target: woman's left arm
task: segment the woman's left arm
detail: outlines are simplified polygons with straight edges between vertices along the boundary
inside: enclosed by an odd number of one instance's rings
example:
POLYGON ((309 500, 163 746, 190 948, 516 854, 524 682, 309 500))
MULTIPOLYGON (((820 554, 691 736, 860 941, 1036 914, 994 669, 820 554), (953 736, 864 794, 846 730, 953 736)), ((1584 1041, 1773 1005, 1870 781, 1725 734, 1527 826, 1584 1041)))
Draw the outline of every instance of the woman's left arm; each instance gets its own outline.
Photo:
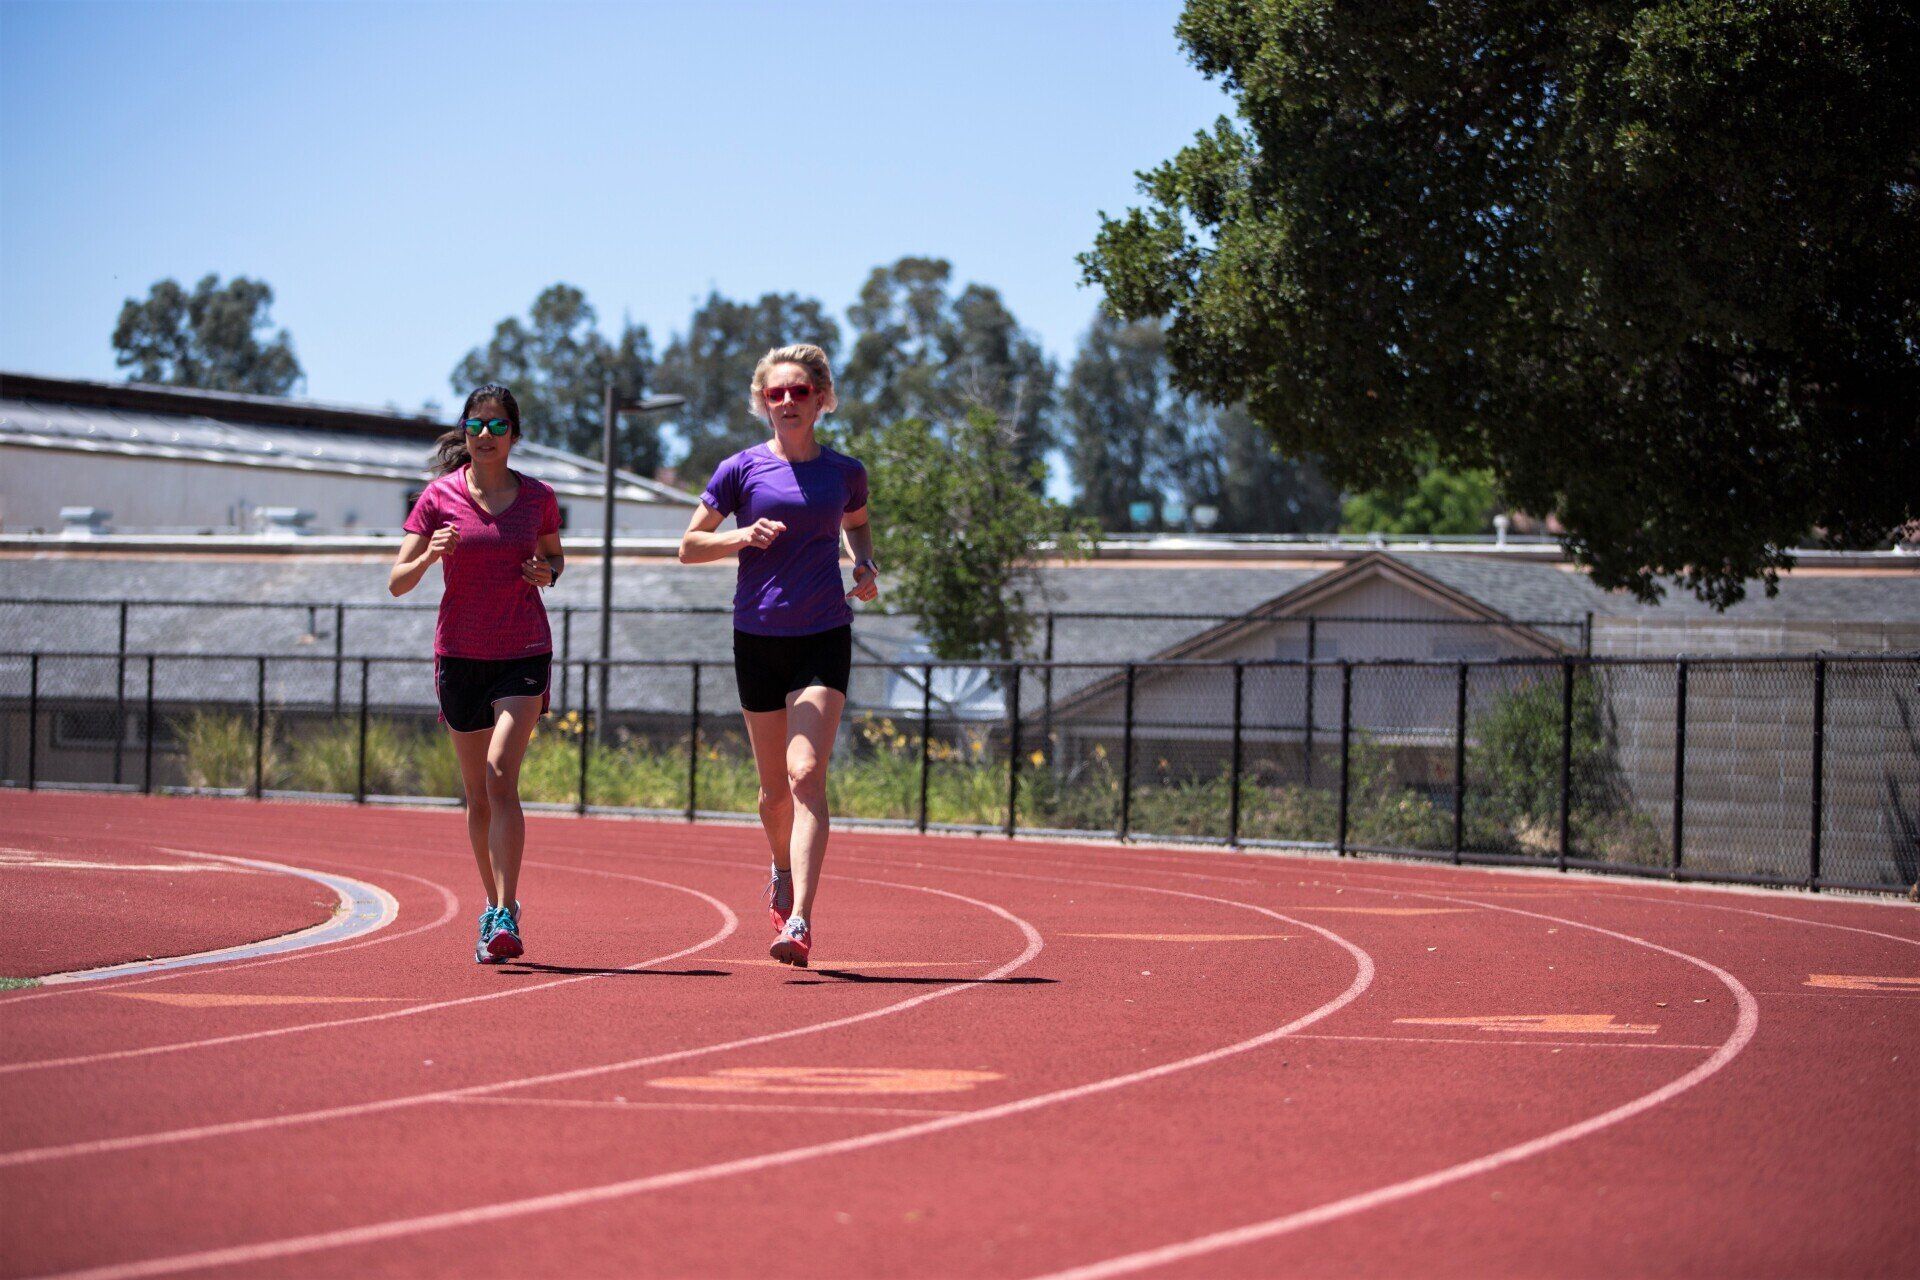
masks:
POLYGON ((878 597, 877 568, 873 556, 873 542, 868 508, 863 506, 857 510, 844 514, 842 522, 843 533, 854 561, 854 589, 848 593, 848 598, 871 601, 878 597))
POLYGON ((521 564, 522 578, 538 587, 554 586, 564 568, 565 559, 558 532, 541 534, 537 542, 534 556, 521 564))

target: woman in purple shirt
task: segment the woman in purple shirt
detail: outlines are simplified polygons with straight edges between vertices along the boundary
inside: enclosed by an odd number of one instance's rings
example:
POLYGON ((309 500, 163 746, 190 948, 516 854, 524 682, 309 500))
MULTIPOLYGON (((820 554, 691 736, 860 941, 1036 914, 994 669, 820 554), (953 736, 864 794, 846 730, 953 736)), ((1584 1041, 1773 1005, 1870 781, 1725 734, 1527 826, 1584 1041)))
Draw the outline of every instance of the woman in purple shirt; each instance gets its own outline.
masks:
POLYGON ((815 437, 815 422, 837 406, 828 358, 818 346, 803 344, 772 349, 757 365, 751 381, 750 406, 773 430, 773 439, 731 456, 718 466, 680 545, 679 561, 692 565, 738 555, 739 567, 734 606, 736 678, 760 782, 759 813, 771 849, 774 872, 767 899, 779 935, 769 951, 775 960, 806 968, 812 941, 809 922, 828 835, 826 769, 846 700, 851 658, 851 599, 873 600, 878 593, 863 465, 824 446, 815 437), (839 565, 842 532, 854 558, 854 589, 845 592, 839 565), (718 532, 727 516, 735 517, 735 531, 718 532))

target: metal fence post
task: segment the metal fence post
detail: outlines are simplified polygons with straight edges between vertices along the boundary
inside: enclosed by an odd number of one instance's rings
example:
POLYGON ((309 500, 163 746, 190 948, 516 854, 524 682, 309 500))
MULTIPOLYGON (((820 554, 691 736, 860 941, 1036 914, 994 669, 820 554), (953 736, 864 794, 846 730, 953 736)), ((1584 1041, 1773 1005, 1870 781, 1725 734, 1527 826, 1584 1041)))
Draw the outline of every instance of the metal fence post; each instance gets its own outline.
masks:
POLYGON ((266 706, 266 656, 256 657, 257 671, 254 776, 252 791, 254 798, 262 798, 264 787, 264 755, 266 740, 265 726, 266 706))
POLYGON ((588 778, 590 742, 592 735, 590 731, 594 710, 590 693, 590 664, 583 661, 581 675, 582 703, 579 730, 580 740, 576 813, 583 815, 588 811, 588 778))
POLYGON ((36 651, 30 657, 27 788, 31 790, 37 787, 40 668, 40 654, 36 651))
POLYGON ((1688 661, 1681 658, 1677 663, 1675 719, 1671 868, 1676 877, 1683 864, 1683 847, 1686 729, 1688 677, 1688 661))
POLYGON ((1814 661, 1814 693, 1811 786, 1811 818, 1808 889, 1816 893, 1820 889, 1822 870, 1824 759, 1826 692, 1826 659, 1817 656, 1814 661))
POLYGON ((1022 665, 1016 660, 1010 668, 1010 698, 1007 704, 1009 723, 1009 753, 1007 806, 1005 834, 1010 840, 1015 833, 1016 823, 1019 765, 1021 749, 1021 700, 1020 689, 1022 665))
POLYGON ((565 606, 561 608, 562 622, 562 639, 559 660, 561 683, 559 707, 562 712, 570 709, 569 686, 572 623, 574 610, 572 606, 565 606))
POLYGON ((1571 660, 1562 660, 1562 716, 1561 735, 1558 850, 1557 863, 1559 871, 1566 872, 1570 846, 1571 752, 1574 666, 1571 660))
POLYGON ((1241 815, 1241 788, 1243 753, 1243 708, 1244 664, 1237 660, 1233 663, 1232 732, 1229 778, 1230 784, 1228 846, 1238 846, 1241 815))
POLYGON ((113 761, 113 781, 117 785, 123 781, 123 740, 125 736, 125 688, 128 645, 128 620, 129 602, 123 599, 119 602, 116 671, 116 692, 113 761))
POLYGON ((143 729, 143 793, 151 795, 153 788, 153 759, 155 735, 155 702, 154 691, 155 669, 155 656, 150 652, 146 657, 143 729))
POLYGON ((1308 635, 1306 654, 1304 712, 1304 786, 1310 790, 1313 784, 1315 721, 1316 717, 1315 702, 1317 679, 1317 670, 1313 664, 1317 657, 1317 620, 1311 617, 1307 619, 1308 635))
POLYGON ((1053 681, 1055 653, 1055 614, 1050 610, 1046 615, 1045 632, 1043 682, 1043 707, 1042 722, 1043 738, 1051 751, 1053 742, 1053 681))
POLYGON ((697 809, 697 782, 700 739, 700 695, 701 663, 695 660, 691 665, 691 687, 689 733, 687 822, 695 821, 697 809))
POLYGON ((1465 742, 1469 668, 1467 662, 1460 662, 1456 672, 1456 712, 1455 716, 1452 860, 1457 865, 1463 861, 1464 833, 1464 804, 1466 755, 1465 742))
POLYGON ((1125 673, 1125 689, 1123 723, 1123 750, 1121 804, 1117 837, 1123 841, 1127 839, 1131 822, 1133 741, 1136 670, 1135 664, 1127 663, 1125 673))
POLYGON ((918 830, 923 833, 928 830, 928 795, 930 750, 932 665, 926 663, 923 667, 923 690, 921 714, 921 732, 918 789, 918 830))
POLYGON ((342 709, 343 694, 344 630, 346 612, 344 603, 335 603, 334 630, 333 714, 337 717, 342 709))
POLYGON ((1341 856, 1347 856, 1350 808, 1351 719, 1352 664, 1344 659, 1341 663, 1340 762, 1336 851, 1341 856))
POLYGON ((369 721, 369 678, 370 658, 362 657, 360 665, 360 678, 356 799, 358 803, 365 804, 367 796, 367 756, 369 721))

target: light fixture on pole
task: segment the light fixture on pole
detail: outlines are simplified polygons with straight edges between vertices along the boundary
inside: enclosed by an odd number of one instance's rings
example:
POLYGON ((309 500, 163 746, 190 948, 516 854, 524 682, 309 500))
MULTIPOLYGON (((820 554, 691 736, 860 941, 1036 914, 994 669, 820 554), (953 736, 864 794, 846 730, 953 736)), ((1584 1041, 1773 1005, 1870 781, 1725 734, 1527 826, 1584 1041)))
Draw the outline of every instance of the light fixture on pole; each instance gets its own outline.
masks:
POLYGON ((599 655, 601 661, 598 695, 598 715, 595 722, 602 736, 610 704, 608 699, 613 595, 613 552, 615 521, 615 493, 616 471, 615 444, 617 417, 623 413, 646 413, 676 408, 686 403, 683 396, 667 394, 646 395, 631 399, 619 398, 610 380, 605 391, 602 459, 604 478, 602 553, 601 616, 599 655))

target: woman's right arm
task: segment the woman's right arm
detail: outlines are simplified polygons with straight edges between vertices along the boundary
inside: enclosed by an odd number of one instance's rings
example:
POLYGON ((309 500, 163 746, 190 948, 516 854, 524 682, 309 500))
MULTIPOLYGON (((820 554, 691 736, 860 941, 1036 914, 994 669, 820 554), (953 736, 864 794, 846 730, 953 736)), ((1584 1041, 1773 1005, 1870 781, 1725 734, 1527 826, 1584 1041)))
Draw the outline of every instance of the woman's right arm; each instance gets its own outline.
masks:
POLYGON ((765 548, 787 527, 781 522, 765 519, 757 521, 748 528, 723 533, 718 531, 724 516, 703 502, 692 518, 680 544, 678 556, 680 563, 692 565, 728 558, 746 547, 765 548))
POLYGON ((389 590, 392 595, 398 597, 412 591, 431 564, 452 551, 457 544, 458 532, 454 525, 443 525, 430 536, 412 532, 406 533, 389 578, 389 590))

